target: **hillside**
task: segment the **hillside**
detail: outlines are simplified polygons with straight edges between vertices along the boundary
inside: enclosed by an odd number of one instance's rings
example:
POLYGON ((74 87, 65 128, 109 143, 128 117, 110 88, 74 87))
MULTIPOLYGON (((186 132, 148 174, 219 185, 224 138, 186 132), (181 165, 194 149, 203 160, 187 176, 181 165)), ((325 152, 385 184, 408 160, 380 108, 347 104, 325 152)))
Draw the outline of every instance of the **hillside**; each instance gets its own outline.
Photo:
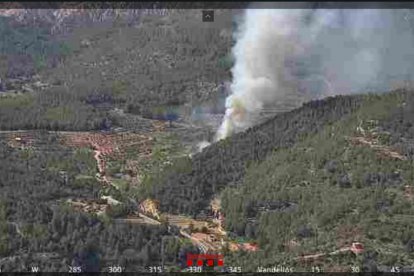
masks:
POLYGON ((262 250, 258 253, 245 253, 227 254, 228 262, 243 267, 244 271, 255 271, 258 266, 270 267, 276 263, 308 271, 316 264, 329 271, 350 271, 352 266, 369 270, 385 270, 394 265, 401 267, 412 263, 413 242, 414 236, 412 219, 414 212, 412 207, 413 193, 413 102, 412 91, 395 91, 385 94, 328 98, 324 100, 311 102, 296 110, 279 115, 265 123, 211 146, 187 162, 184 170, 177 174, 177 167, 165 173, 166 177, 155 184, 152 193, 161 203, 161 208, 166 211, 196 214, 208 204, 210 198, 221 191, 222 209, 225 216, 225 227, 233 238, 237 236, 256 241, 262 250), (296 259, 303 255, 331 252, 349 245, 353 242, 361 242, 365 248, 364 254, 356 257, 351 253, 319 258, 313 261, 306 262, 296 259))
MULTIPOLYGON (((103 193, 102 185, 95 179, 96 169, 96 162, 90 149, 80 148, 74 150, 59 143, 59 136, 55 134, 33 133, 29 136, 36 144, 31 147, 28 143, 22 147, 11 144, 16 139, 8 139, 2 133, 0 143, 0 185, 1 189, 0 200, 0 268, 2 272, 29 272, 33 266, 45 272, 69 272, 70 267, 80 267, 81 271, 108 271, 108 266, 118 266, 127 271, 146 271, 147 266, 160 264, 161 237, 169 234, 165 228, 135 224, 113 224, 110 219, 106 221, 98 216, 73 210, 66 200, 86 200, 104 203, 101 198, 103 193)), ((164 255, 174 260, 179 248, 174 247, 164 255)))
MULTIPOLYGON (((360 267, 370 271, 375 270, 387 271, 391 266, 406 267, 412 264, 413 240, 414 236, 412 219, 414 215, 413 201, 413 97, 407 99, 402 93, 393 93, 382 96, 368 96, 361 108, 348 117, 327 126, 319 132, 303 139, 292 147, 278 150, 268 156, 264 161, 250 166, 242 182, 238 187, 226 189, 223 194, 223 208, 226 215, 226 227, 239 234, 257 240, 267 256, 272 256, 294 267, 306 267, 309 272, 312 265, 319 264, 326 271, 349 271, 351 266, 360 267), (332 252, 353 242, 361 242, 365 248, 365 254, 356 257, 350 253, 344 255, 322 258, 308 263, 294 262, 294 258, 303 255, 332 252)), ((255 268, 252 259, 240 261, 244 267, 255 268)), ((261 265, 271 265, 275 261, 263 257, 261 265)))
POLYGON ((0 34, 3 38, 0 48, 0 271, 26 271, 37 264, 45 272, 66 272, 79 267, 84 272, 108 272, 110 267, 129 272, 148 272, 161 265, 163 271, 183 271, 188 268, 186 253, 219 253, 224 255, 226 267, 202 267, 206 270, 234 268, 250 272, 277 266, 298 271, 390 271, 392 267, 410 267, 414 262, 414 92, 411 87, 387 92, 340 95, 309 101, 323 92, 312 88, 311 82, 304 82, 303 90, 294 88, 283 99, 262 105, 260 123, 199 150, 199 142, 211 141, 223 117, 231 80, 237 82, 231 72, 235 60, 231 53, 238 24, 238 10, 215 10, 215 23, 202 22, 200 10, 146 10, 82 9, 71 10, 25 9, 0 10, 0 34))
POLYGON ((207 206, 211 196, 226 186, 239 184, 245 172, 246 167, 250 162, 262 160, 275 149, 293 146, 302 136, 320 131, 326 124, 334 122, 350 114, 362 104, 363 96, 339 96, 332 98, 305 103, 301 108, 281 114, 259 125, 214 144, 205 149, 200 153, 187 160, 183 159, 178 166, 179 171, 185 173, 175 173, 176 168, 174 167, 159 179, 154 179, 151 185, 151 193, 161 201, 161 208, 173 212, 182 212, 194 214, 207 206))
POLYGON ((230 78, 229 70, 231 66, 230 49, 232 45, 232 17, 226 14, 231 11, 216 11, 217 19, 213 24, 202 23, 200 10, 186 11, 173 10, 133 11, 117 16, 108 11, 95 15, 92 9, 68 16, 47 21, 53 14, 39 12, 27 12, 20 21, 18 16, 0 17, 0 33, 7 38, 0 49, 0 96, 10 98, 2 102, 0 129, 53 129, 92 130, 101 129, 103 121, 110 121, 112 125, 123 125, 109 116, 109 111, 118 108, 130 113, 150 118, 159 117, 170 110, 174 110, 174 117, 184 120, 190 116, 194 107, 206 101, 217 102, 220 84, 230 78), (32 20, 38 22, 38 26, 31 24, 32 20), (22 94, 23 99, 13 97, 22 94), (11 118, 15 121, 11 126, 11 118), (20 111, 16 106, 23 107, 20 111))
MULTIPOLYGON (((189 220, 188 215, 198 216, 207 209, 211 199, 218 194, 221 199, 221 211, 224 216, 224 228, 230 241, 245 241, 256 242, 260 250, 256 252, 225 252, 226 264, 243 267, 243 271, 256 271, 257 267, 278 264, 308 271, 315 266, 323 267, 327 271, 349 271, 352 266, 370 270, 387 270, 387 266, 403 266, 412 263, 414 233, 411 219, 414 215, 412 205, 414 195, 412 165, 414 153, 413 138, 413 117, 414 103, 411 91, 400 90, 383 94, 339 96, 306 103, 300 108, 278 115, 264 123, 212 145, 192 157, 172 158, 175 151, 181 152, 180 147, 170 148, 175 139, 166 137, 162 140, 162 130, 151 130, 145 135, 123 133, 29 132, 4 132, 0 145, 3 162, 0 167, 3 193, 0 199, 0 229, 6 238, 0 239, 0 264, 5 271, 21 271, 24 265, 31 262, 39 264, 44 271, 66 271, 67 266, 84 262, 85 271, 94 271, 119 261, 127 271, 144 271, 146 266, 159 264, 163 236, 171 236, 164 226, 155 226, 119 224, 143 199, 150 197, 158 200, 164 216, 171 218, 181 218, 176 223, 189 220), (125 154, 109 154, 101 165, 96 163, 94 152, 87 144, 91 141, 125 154), (341 252, 354 242, 363 243, 365 250, 363 254, 347 252, 329 256, 323 255, 332 252, 341 252), (107 170, 106 179, 112 181, 117 189, 105 187, 95 175, 102 174, 102 166, 107 170), (110 207, 102 197, 108 195, 124 203, 118 208, 110 207), (74 210, 64 203, 69 199, 79 205, 86 204, 85 213, 74 210), (87 213, 103 206, 105 210, 103 217, 87 213), (88 263, 87 257, 99 251, 97 262, 88 263), (148 139, 152 131, 161 131, 152 139, 148 139), (302 256, 313 256, 305 262, 302 256), (173 216, 174 213, 188 216, 173 216), (138 232, 144 234, 130 236, 138 232)), ((190 248, 185 239, 172 239, 166 257, 172 267, 176 266, 182 253, 190 248)))

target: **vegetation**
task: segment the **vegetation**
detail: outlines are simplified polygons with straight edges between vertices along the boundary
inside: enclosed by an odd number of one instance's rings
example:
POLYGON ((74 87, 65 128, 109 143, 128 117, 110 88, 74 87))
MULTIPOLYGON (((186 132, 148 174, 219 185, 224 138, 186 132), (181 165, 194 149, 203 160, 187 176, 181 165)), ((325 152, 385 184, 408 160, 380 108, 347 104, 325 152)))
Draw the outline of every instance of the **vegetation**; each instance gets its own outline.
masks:
MULTIPOLYGON (((121 217, 137 207, 128 201, 132 198, 142 199, 149 197, 158 199, 163 211, 195 215, 206 207, 213 195, 221 193, 225 224, 231 239, 241 242, 257 242, 261 251, 254 253, 226 253, 226 262, 253 271, 259 266, 271 266, 274 262, 309 270, 309 264, 297 263, 296 258, 301 255, 334 251, 358 241, 365 245, 365 253, 359 257, 349 253, 323 258, 323 265, 340 267, 361 266, 371 271, 382 265, 407 265, 412 263, 413 226, 410 219, 414 214, 406 186, 414 181, 412 135, 414 102, 410 91, 396 91, 387 94, 328 98, 324 100, 311 102, 296 110, 279 115, 267 122, 213 145, 193 157, 176 157, 185 152, 176 138, 166 135, 156 136, 149 159, 140 159, 132 147, 126 151, 129 159, 135 156, 143 175, 142 186, 134 187, 122 178, 113 180, 118 189, 111 187, 103 189, 94 178, 97 166, 90 149, 69 151, 41 133, 34 137, 48 142, 46 147, 36 142, 36 147, 12 148, 2 140, 0 171, 9 171, 0 175, 3 185, 2 210, 7 210, 7 221, 0 216, 0 232, 14 225, 15 231, 8 231, 7 238, 1 241, 2 257, 10 256, 22 249, 37 257, 38 252, 54 252, 59 254, 59 263, 50 259, 45 266, 51 271, 64 271, 64 266, 82 263, 85 252, 100 252, 99 264, 108 264, 115 260, 124 263, 130 270, 141 271, 144 266, 159 263, 163 235, 173 239, 164 224, 159 227, 117 225, 113 219, 121 217), (102 195, 109 195, 125 203, 111 208, 102 219, 77 213, 66 208, 60 203, 69 198, 97 199, 102 195), (130 237, 130 233, 144 232, 141 237, 130 237)), ((169 263, 182 262, 180 253, 194 250, 184 244, 168 240, 164 261, 169 263)), ((5 270, 19 270, 20 265, 28 260, 26 255, 19 255, 18 259, 6 261, 5 270)), ((127 162, 112 161, 113 172, 124 170, 127 162)), ((83 266, 93 272, 102 265, 88 263, 83 266)))
POLYGON ((8 250, 8 242, 7 244, 8 236, 8 232, 6 210, 6 206, 3 201, 0 201, 0 247, 0 255, 1 255, 5 254, 8 250))
POLYGON ((11 109, 15 110, 16 109, 20 111, 25 110, 23 109, 30 108, 34 103, 34 98, 31 94, 27 94, 17 97, 6 97, 2 98, 0 102, 0 106, 2 110, 5 109, 6 111, 10 111, 11 109))
POLYGON ((106 111, 95 107, 82 104, 81 99, 73 96, 68 89, 61 88, 57 88, 49 91, 44 91, 39 94, 26 94, 0 97, 0 129, 34 129, 57 130, 86 130, 101 129, 105 120, 107 115, 106 111))
POLYGON ((142 145, 126 146, 124 160, 115 157, 108 161, 106 175, 113 185, 103 186, 96 178, 97 164, 90 149, 71 150, 59 144, 56 136, 39 130, 113 130, 118 127, 141 133, 153 128, 151 119, 180 121, 187 107, 201 106, 210 100, 215 105, 218 84, 229 78, 234 59, 229 53, 232 43, 229 33, 230 22, 204 24, 193 13, 174 11, 161 21, 147 15, 133 23, 120 19, 104 28, 98 24, 72 29, 63 35, 53 35, 46 25, 29 26, 20 24, 8 18, 0 17, 0 35, 5 38, 0 45, 0 130, 31 130, 34 145, 0 134, 0 271, 21 271, 32 264, 40 265, 42 271, 68 271, 68 267, 82 267, 82 271, 98 271, 112 265, 125 267, 127 271, 144 272, 150 266, 158 266, 163 260, 174 271, 186 267, 186 253, 199 251, 187 240, 179 238, 176 229, 171 230, 165 217, 161 226, 149 226, 121 223, 118 219, 136 210, 138 202, 149 197, 158 201, 162 212, 185 214, 195 216, 206 209, 214 196, 220 195, 225 225, 230 240, 241 242, 257 242, 260 250, 256 252, 231 252, 225 248, 226 265, 242 266, 245 271, 255 271, 258 266, 269 267, 278 264, 307 270, 316 263, 328 268, 344 269, 357 266, 369 271, 379 270, 381 266, 410 266, 414 261, 414 208, 412 203, 414 196, 414 99, 412 91, 396 91, 384 94, 339 96, 310 102, 297 109, 278 115, 263 123, 212 145, 190 158, 178 137, 159 132, 143 154, 142 145), (102 195, 109 195, 123 204, 110 206, 102 216, 77 212, 66 202, 70 199, 99 201, 102 195), (331 252, 349 245, 358 241, 366 247, 363 255, 348 253, 323 257, 312 264, 296 260, 303 255, 331 252), (25 85, 35 82, 34 73, 49 86, 44 89, 24 89, 14 84, 20 81, 25 85))
POLYGON ((46 67, 55 67, 58 63, 63 61, 71 52, 69 45, 52 37, 49 31, 46 27, 38 26, 17 24, 7 17, 0 17, 0 36, 4 38, 0 46, 0 56, 6 61, 4 66, 0 67, 0 78, 11 77, 16 77, 22 75, 29 76, 40 71, 46 67))
POLYGON ((48 120, 55 121, 67 121, 71 119, 73 115, 73 111, 70 108, 62 106, 58 106, 60 107, 51 108, 47 109, 46 113, 45 115, 48 120))
MULTIPOLYGON (((128 271, 146 271, 148 265, 159 265, 161 261, 161 238, 170 235, 165 227, 121 224, 116 224, 112 219, 125 212, 129 207, 126 203, 108 213, 108 217, 101 220, 97 216, 76 212, 64 202, 68 199, 99 199, 101 186, 94 177, 96 170, 96 163, 90 150, 83 149, 71 151, 55 142, 50 141, 45 145, 38 144, 30 150, 9 147, 3 138, 0 142, 0 183, 2 183, 2 192, 0 196, 0 266, 3 271, 22 271, 22 267, 38 266, 42 271, 57 272, 69 272, 69 266, 80 266, 83 271, 99 271, 109 266, 123 266, 128 271), (96 254, 91 263, 90 254, 96 254)), ((174 261, 181 247, 175 244, 166 243, 165 260, 174 261)), ((47 140, 46 137, 35 136, 33 138, 47 140)))
POLYGON ((243 133, 238 134, 210 146, 201 152, 193 156, 190 161, 185 157, 180 161, 186 165, 186 171, 177 171, 174 164, 158 175, 151 186, 151 195, 160 201, 162 210, 167 212, 184 213, 195 215, 200 211, 208 206, 210 200, 214 194, 218 193, 225 187, 229 185, 237 185, 243 178, 247 165, 252 161, 261 161, 277 147, 283 148, 292 146, 306 134, 315 133, 322 129, 327 124, 332 123, 346 116, 359 107, 363 99, 359 96, 348 97, 340 96, 322 101, 316 101, 306 104, 302 108, 289 112, 281 114, 273 119, 252 128, 243 133))
MULTIPOLYGON (((185 165, 180 158, 188 153, 180 141, 175 135, 167 133, 157 133, 154 138, 155 142, 151 147, 151 153, 149 157, 145 158, 139 155, 139 148, 135 147, 128 148, 125 159, 132 161, 136 161, 136 167, 138 170, 137 175, 140 180, 139 186, 131 186, 128 190, 128 194, 133 196, 140 200, 143 200, 150 196, 150 191, 155 183, 158 183, 158 179, 166 169, 172 166, 176 167, 175 171, 182 171, 185 169, 185 165)), ((120 173, 126 171, 126 164, 119 160, 114 163, 118 165, 112 165, 113 168, 119 168, 120 173)))
MULTIPOLYGON (((225 78, 229 78, 230 68, 218 66, 220 58, 225 56, 231 47, 231 36, 223 36, 223 31, 231 27, 230 21, 205 28, 205 24, 191 14, 172 11, 160 24, 159 17, 141 15, 142 19, 132 25, 120 19, 104 28, 98 24, 91 24, 86 27, 73 29, 64 35, 52 35, 47 25, 34 26, 19 25, 8 18, 0 17, 0 34, 7 38, 0 49, 0 77, 7 86, 11 85, 10 79, 24 76, 30 79, 35 73, 39 75, 42 81, 52 85, 40 94, 31 95, 30 106, 24 106, 19 103, 20 99, 11 99, 0 98, 0 129, 98 130, 112 127, 116 125, 122 126, 125 122, 115 122, 109 119, 108 111, 118 107, 126 112, 171 121, 177 120, 180 115, 176 111, 184 104, 195 104, 215 97, 214 93, 219 83, 225 78), (203 67, 203 71, 187 69, 194 66, 203 67), (137 27, 140 21, 145 21, 145 28, 137 27)), ((26 102, 26 96, 19 95, 15 98, 23 97, 26 102)))
MULTIPOLYGON (((399 93, 393 93, 381 96, 367 96, 362 107, 348 118, 328 126, 316 134, 309 135, 293 147, 276 150, 263 161, 250 165, 240 186, 233 188, 226 188, 222 197, 227 229, 239 235, 256 238, 263 253, 241 256, 240 261, 235 260, 241 255, 228 256, 233 261, 249 270, 261 266, 271 265, 275 259, 299 270, 301 265, 293 261, 296 256, 323 252, 328 253, 356 242, 364 244, 366 251, 362 258, 357 258, 351 254, 333 258, 324 258, 322 262, 324 267, 332 265, 341 266, 346 269, 353 265, 372 271, 381 265, 392 266, 406 266, 413 262, 410 245, 414 235, 414 226, 411 219, 414 215, 414 208, 404 193, 404 186, 413 183, 412 159, 402 160, 379 154, 378 150, 362 145, 352 144, 348 138, 362 136, 356 127, 362 122, 383 122, 369 129, 369 123, 364 124, 365 137, 372 137, 376 133, 387 132, 381 125, 387 122, 395 122, 391 110, 408 114, 412 100, 399 93), (273 207, 264 209, 259 207, 262 202, 273 203, 273 207), (289 249, 288 245, 291 240, 298 243, 294 249, 289 249), (405 108, 400 107, 405 102, 405 108), (282 202, 286 204, 274 204, 282 202)), ((406 116, 405 122, 394 124, 393 128, 404 127, 393 133, 407 139, 406 133, 401 133, 410 117, 406 116)), ((377 145, 384 149, 395 150, 392 143, 377 145)), ((309 262, 308 267, 301 267, 309 271, 313 264, 309 262)))

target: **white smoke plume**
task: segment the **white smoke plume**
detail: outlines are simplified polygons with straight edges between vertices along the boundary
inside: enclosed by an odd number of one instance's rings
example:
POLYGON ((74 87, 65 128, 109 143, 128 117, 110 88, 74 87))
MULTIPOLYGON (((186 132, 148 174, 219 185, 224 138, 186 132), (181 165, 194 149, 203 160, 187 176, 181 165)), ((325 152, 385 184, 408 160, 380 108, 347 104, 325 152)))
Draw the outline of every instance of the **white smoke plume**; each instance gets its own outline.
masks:
POLYGON ((207 141, 203 141, 197 144, 198 152, 200 152, 205 148, 209 146, 211 144, 207 141))
POLYGON ((263 111, 276 106, 294 107, 306 100, 339 94, 358 93, 373 91, 386 91, 397 81, 414 80, 414 32, 411 26, 411 10, 363 9, 346 9, 342 10, 328 9, 313 10, 287 9, 247 9, 244 15, 244 20, 236 36, 237 41, 233 49, 235 63, 232 69, 233 80, 231 86, 231 95, 227 98, 225 115, 216 135, 216 140, 222 139, 235 132, 241 131, 255 124, 261 117, 263 111))

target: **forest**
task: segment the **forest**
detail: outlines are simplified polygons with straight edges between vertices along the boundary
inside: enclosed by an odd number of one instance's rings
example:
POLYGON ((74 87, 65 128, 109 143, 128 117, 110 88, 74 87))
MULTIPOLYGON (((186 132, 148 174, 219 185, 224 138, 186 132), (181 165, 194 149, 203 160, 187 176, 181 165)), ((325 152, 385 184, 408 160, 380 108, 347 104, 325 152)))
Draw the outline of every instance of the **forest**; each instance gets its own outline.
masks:
POLYGON ((153 180, 151 191, 145 192, 160 200, 162 210, 170 212, 187 213, 194 215, 207 206, 212 196, 220 191, 226 186, 237 186, 243 178, 246 168, 251 162, 263 160, 266 156, 277 148, 291 147, 303 136, 318 132, 326 125, 347 116, 362 104, 362 96, 338 96, 338 97, 306 103, 303 107, 280 115, 257 126, 252 127, 245 132, 236 134, 229 138, 218 142, 210 146, 189 160, 184 158, 153 180))
MULTIPOLYGON (((405 199, 406 185, 413 182, 412 159, 414 155, 413 130, 413 92, 401 90, 378 95, 339 96, 307 103, 298 109, 278 115, 262 124, 217 143, 190 158, 186 157, 176 160, 170 166, 147 177, 136 197, 159 199, 163 212, 196 215, 206 207, 213 196, 221 193, 226 228, 231 238, 241 238, 257 242, 262 250, 257 253, 226 253, 226 262, 239 264, 248 269, 254 269, 259 265, 270 265, 275 260, 298 267, 293 257, 317 250, 332 251, 356 239, 363 242, 369 249, 362 258, 355 259, 351 254, 344 258, 330 258, 324 265, 359 265, 371 271, 393 263, 410 264, 414 232, 409 218, 413 215, 412 205, 405 199), (293 240, 301 245, 291 251, 286 251, 286 243, 293 240), (361 144, 361 140, 375 143, 375 147, 361 144)), ((68 209, 64 202, 68 198, 97 198, 102 194, 97 181, 78 183, 79 175, 95 175, 96 165, 90 150, 69 150, 57 142, 57 137, 45 131, 35 131, 34 135, 38 144, 31 148, 15 149, 2 140, 1 147, 0 183, 3 190, 1 201, 1 230, 4 234, 0 246, 2 256, 1 263, 3 271, 21 271, 23 264, 40 262, 46 271, 60 271, 81 264, 88 272, 113 265, 121 265, 132 271, 144 271, 148 265, 159 263, 162 237, 167 236, 170 244, 165 258, 172 263, 179 264, 180 253, 193 248, 170 233, 165 226, 122 225, 68 209), (143 234, 130 236, 131 232, 143 234)), ((122 209, 108 214, 117 218, 122 209)))
POLYGON ((108 126, 115 126, 117 122, 109 114, 115 107, 129 113, 151 118, 160 117, 156 109, 162 108, 167 111, 175 108, 179 111, 166 114, 168 120, 175 120, 191 113, 191 107, 207 100, 216 99, 220 82, 230 78, 230 70, 232 63, 229 52, 232 40, 230 35, 231 21, 216 23, 207 27, 192 13, 172 11, 163 21, 157 16, 141 15, 132 26, 127 19, 120 19, 103 28, 101 23, 92 24, 86 28, 74 28, 65 33, 52 34, 45 24, 37 26, 19 24, 7 17, 0 17, 0 33, 8 38, 0 46, 0 84, 6 88, 0 91, 0 129, 99 130, 108 126), (34 92, 25 92, 14 83, 22 79, 34 92), (35 75, 48 85, 40 91, 35 85, 35 75))
POLYGON ((2 138, 0 142, 0 184, 2 191, 0 198, 0 271, 30 271, 31 267, 39 267, 40 271, 51 272, 68 272, 72 269, 80 267, 82 272, 108 271, 109 267, 121 267, 123 271, 137 271, 148 272, 148 266, 159 266, 161 262, 161 246, 164 246, 164 262, 173 266, 184 262, 178 258, 190 250, 194 250, 193 246, 168 231, 166 225, 158 226, 150 226, 138 224, 115 223, 113 219, 119 215, 121 210, 110 212, 104 217, 76 211, 65 202, 69 199, 98 199, 102 194, 102 185, 95 180, 96 162, 91 151, 82 149, 74 151, 59 144, 56 135, 36 131, 32 136, 36 142, 35 148, 13 148, 2 138), (78 176, 91 176, 82 178, 78 176))
POLYGON ((356 257, 351 253, 339 256, 334 256, 315 262, 329 271, 344 267, 359 267, 365 271, 385 271, 392 266, 404 267, 412 263, 414 228, 410 218, 414 216, 412 197, 414 138, 414 95, 412 90, 398 90, 388 93, 346 97, 342 96, 308 103, 296 110, 279 115, 264 123, 211 146, 191 159, 182 161, 183 167, 177 163, 154 181, 150 194, 159 200, 164 211, 196 215, 201 210, 206 209, 212 196, 221 192, 222 208, 225 218, 225 227, 231 238, 249 240, 257 243, 261 250, 257 253, 227 253, 226 261, 242 267, 247 271, 253 271, 259 266, 269 267, 276 263, 309 271, 314 263, 300 263, 295 257, 308 254, 334 251, 356 241, 363 243, 366 249, 362 256, 356 257))
MULTIPOLYGON (((151 225, 118 223, 117 219, 137 209, 137 203, 148 198, 158 200, 161 212, 197 217, 207 209, 213 197, 220 196, 225 228, 230 239, 257 243, 259 252, 231 252, 225 248, 225 262, 252 272, 259 266, 272 266, 276 263, 307 270, 315 263, 333 271, 342 267, 360 267, 365 271, 378 271, 394 265, 408 266, 413 264, 414 244, 413 206, 414 192, 414 91, 406 89, 376 94, 337 96, 308 102, 296 109, 278 114, 264 122, 211 145, 192 155, 185 154, 176 136, 157 136, 149 159, 138 159, 139 149, 132 143, 127 153, 144 174, 140 186, 120 191, 113 188, 103 189, 96 177, 97 165, 91 148, 69 148, 60 143, 57 131, 101 131, 109 133, 117 129, 145 133, 153 129, 153 121, 170 121, 170 127, 165 134, 175 134, 191 143, 192 138, 205 130, 188 128, 185 119, 195 108, 207 103, 215 104, 220 93, 220 84, 231 78, 230 69, 234 61, 230 51, 233 41, 231 35, 232 21, 217 22, 206 27, 192 13, 174 11, 165 19, 145 15, 133 22, 118 20, 109 27, 92 24, 87 28, 73 28, 66 33, 52 34, 46 25, 32 26, 20 25, 8 18, 0 17, 0 35, 6 38, 0 46, 0 271, 29 271, 34 265, 46 272, 69 272, 80 267, 82 272, 108 271, 110 267, 122 267, 122 271, 148 272, 148 266, 158 266, 162 261, 176 271, 185 266, 185 253, 198 251, 188 240, 179 237, 166 221, 157 226, 151 225), (99 200, 107 191, 118 200, 133 199, 119 207, 112 207, 102 216, 76 211, 67 204, 68 199, 99 200), (354 242, 361 242, 367 250, 359 256, 349 252, 342 255, 333 255, 313 263, 298 261, 298 257, 341 249, 354 242), (16 147, 5 130, 31 130, 34 145, 16 147), (39 89, 38 78, 46 83, 45 88, 39 89), (181 157, 166 156, 179 151, 181 157)), ((110 177, 117 175, 127 160, 110 160, 108 167, 110 177)))
POLYGON ((44 131, 110 131, 118 127, 135 132, 147 132, 152 126, 153 121, 144 118, 172 121, 182 116, 182 106, 211 98, 223 77, 229 76, 230 62, 228 52, 232 37, 221 30, 227 23, 214 24, 209 28, 200 28, 201 22, 194 15, 177 11, 160 21, 156 15, 141 15, 132 22, 119 20, 102 28, 102 22, 92 23, 86 28, 81 26, 62 32, 52 33, 49 25, 39 21, 35 24, 22 24, 10 18, 0 17, 0 34, 5 37, 0 46, 0 130, 31 130, 34 145, 13 148, 7 135, 0 132, 0 186, 2 190, 0 197, 0 271, 28 271, 30 266, 39 266, 41 271, 54 271, 69 272, 71 267, 81 267, 83 271, 102 271, 111 266, 120 266, 127 271, 147 271, 150 265, 160 265, 162 257, 169 266, 185 265, 185 252, 197 249, 162 226, 133 225, 114 223, 114 219, 128 212, 130 206, 112 209, 103 217, 74 211, 65 203, 69 199, 98 200, 106 191, 101 190, 101 184, 95 181, 96 165, 92 151, 87 149, 69 149, 59 143, 59 135, 44 131), (203 73, 199 70, 187 70, 195 66, 203 66, 203 73))
MULTIPOLYGON (((234 233, 257 241, 267 256, 275 257, 281 262, 296 267, 305 267, 309 270, 312 264, 296 263, 293 256, 310 254, 310 252, 330 252, 356 241, 363 243, 367 250, 360 259, 350 254, 339 257, 334 256, 320 261, 328 272, 336 266, 356 266, 368 271, 384 271, 385 267, 396 266, 400 267, 409 266, 413 261, 412 257, 414 232, 411 218, 414 214, 410 194, 410 185, 413 181, 413 109, 414 103, 411 90, 408 94, 393 93, 368 99, 360 110, 356 111, 348 118, 328 126, 316 134, 307 137, 291 148, 278 149, 262 162, 256 162, 249 167, 241 184, 237 187, 227 187, 223 193, 223 206, 226 217, 226 227, 234 233), (376 150, 361 144, 352 144, 348 137, 362 136, 377 141, 376 150), (288 244, 294 241, 298 245, 291 249, 288 244), (362 122, 362 131, 356 128, 362 122)), ((258 263, 253 260, 262 259, 261 265, 269 265, 275 260, 266 258, 261 252, 258 256, 232 256, 232 260, 245 267, 254 268, 258 263)))

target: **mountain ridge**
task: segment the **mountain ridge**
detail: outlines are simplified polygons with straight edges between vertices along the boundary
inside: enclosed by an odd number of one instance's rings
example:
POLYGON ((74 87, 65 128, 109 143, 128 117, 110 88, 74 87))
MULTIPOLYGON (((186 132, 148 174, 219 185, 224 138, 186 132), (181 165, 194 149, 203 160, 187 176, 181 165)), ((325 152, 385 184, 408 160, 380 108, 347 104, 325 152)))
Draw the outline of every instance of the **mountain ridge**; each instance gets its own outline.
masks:
POLYGON ((192 157, 188 174, 169 175, 165 180, 166 184, 162 186, 161 191, 153 190, 154 195, 158 193, 169 195, 180 193, 194 196, 199 192, 200 196, 191 203, 191 208, 186 202, 187 207, 178 207, 174 197, 160 199, 162 209, 172 211, 185 211, 192 214, 207 206, 209 197, 228 183, 237 183, 242 177, 247 162, 262 160, 274 147, 288 147, 294 144, 301 135, 306 135, 317 131, 326 124, 349 114, 360 106, 364 96, 358 95, 352 96, 342 96, 330 97, 323 100, 317 100, 306 103, 301 107, 278 115, 261 124, 211 145, 192 157), (324 112, 330 112, 329 116, 324 116, 324 112), (190 192, 185 192, 184 189, 190 189, 190 192), (219 163, 213 160, 220 159, 219 163), (210 178, 204 178, 209 174, 210 178), (191 192, 195 188, 197 192, 191 192), (318 117, 322 120, 316 121, 318 117))

